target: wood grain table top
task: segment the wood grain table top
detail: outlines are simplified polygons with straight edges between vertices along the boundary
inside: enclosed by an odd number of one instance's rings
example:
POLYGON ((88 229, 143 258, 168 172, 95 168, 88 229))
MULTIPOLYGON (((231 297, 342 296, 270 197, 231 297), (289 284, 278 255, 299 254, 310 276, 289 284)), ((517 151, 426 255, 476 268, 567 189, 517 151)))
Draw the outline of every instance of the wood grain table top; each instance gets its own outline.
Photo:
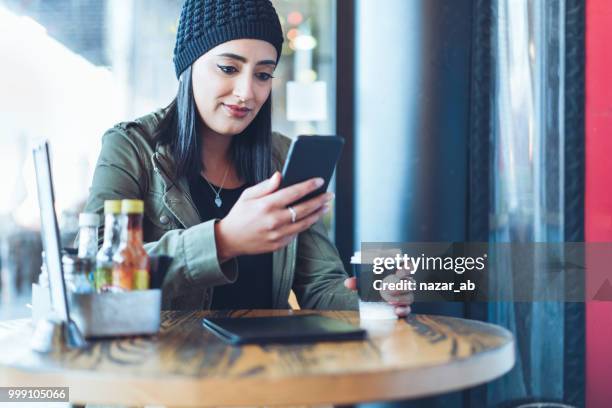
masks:
POLYGON ((45 355, 30 351, 29 342, 33 327, 28 319, 0 323, 0 384, 7 386, 69 386, 71 401, 79 403, 118 404, 135 406, 148 404, 175 407, 322 404, 343 404, 419 397, 447 392, 487 382, 504 374, 515 364, 513 335, 501 327, 472 320, 426 315, 413 315, 397 321, 359 321, 358 313, 338 311, 329 312, 275 310, 257 310, 227 312, 162 312, 162 328, 156 336, 93 341, 88 349, 63 351, 45 355), (249 345, 239 347, 226 344, 202 327, 202 317, 245 317, 295 314, 317 313, 354 323, 368 329, 368 337, 365 341, 324 342, 312 344, 259 346, 249 345))

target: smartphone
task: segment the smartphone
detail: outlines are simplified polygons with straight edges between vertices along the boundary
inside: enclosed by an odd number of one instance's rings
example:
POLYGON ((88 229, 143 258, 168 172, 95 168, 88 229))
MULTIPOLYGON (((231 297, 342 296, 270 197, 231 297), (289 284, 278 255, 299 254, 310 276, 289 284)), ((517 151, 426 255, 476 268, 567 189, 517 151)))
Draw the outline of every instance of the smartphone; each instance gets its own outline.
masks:
POLYGON ((303 197, 292 205, 308 200, 326 191, 341 153, 344 143, 344 139, 339 136, 300 135, 292 142, 283 168, 282 174, 281 189, 307 180, 312 178, 319 177, 323 178, 324 184, 319 188, 303 197))

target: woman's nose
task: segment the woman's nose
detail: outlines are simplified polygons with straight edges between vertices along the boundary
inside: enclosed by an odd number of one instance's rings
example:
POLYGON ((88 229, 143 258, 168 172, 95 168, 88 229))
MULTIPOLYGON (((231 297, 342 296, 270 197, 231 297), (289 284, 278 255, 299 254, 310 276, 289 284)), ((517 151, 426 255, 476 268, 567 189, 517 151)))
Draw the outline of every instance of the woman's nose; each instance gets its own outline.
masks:
POLYGON ((254 97, 254 93, 253 89, 254 83, 252 76, 248 74, 244 74, 237 78, 234 89, 234 93, 237 97, 243 101, 248 101, 254 97))

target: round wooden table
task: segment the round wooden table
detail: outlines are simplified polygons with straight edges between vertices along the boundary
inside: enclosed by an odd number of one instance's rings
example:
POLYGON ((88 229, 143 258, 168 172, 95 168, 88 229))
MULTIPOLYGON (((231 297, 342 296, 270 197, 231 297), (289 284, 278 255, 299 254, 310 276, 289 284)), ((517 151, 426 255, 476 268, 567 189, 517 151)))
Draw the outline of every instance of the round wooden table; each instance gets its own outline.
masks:
MULTIPOLYGON (((0 383, 4 386, 70 386, 70 400, 75 403, 90 403, 140 406, 149 404, 176 407, 195 407, 229 405, 349 404, 358 402, 413 398, 438 394, 477 385, 499 377, 511 369, 514 363, 514 340, 510 333, 501 327, 476 321, 429 315, 410 315, 407 319, 361 324, 370 330, 366 341, 332 342, 298 345, 245 346, 239 347, 226 345, 202 326, 202 318, 208 316, 259 316, 316 313, 312 311, 275 310, 271 311, 198 312, 163 312, 161 333, 153 337, 140 337, 95 341, 87 350, 73 350, 43 355, 29 350, 29 340, 32 330, 29 320, 0 322, 0 383)), ((359 325, 357 312, 317 312, 359 325)))

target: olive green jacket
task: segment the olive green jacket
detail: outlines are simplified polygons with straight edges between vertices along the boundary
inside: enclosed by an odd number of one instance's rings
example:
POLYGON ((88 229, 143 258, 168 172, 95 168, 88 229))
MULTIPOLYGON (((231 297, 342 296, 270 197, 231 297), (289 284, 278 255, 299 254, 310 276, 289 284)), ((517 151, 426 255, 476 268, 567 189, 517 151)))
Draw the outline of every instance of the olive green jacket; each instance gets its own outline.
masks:
MULTIPOLYGON (((160 110, 131 122, 120 123, 105 133, 85 211, 103 214, 104 201, 110 199, 138 198, 144 200, 143 232, 146 250, 151 255, 166 255, 174 257, 162 285, 163 309, 182 310, 208 309, 211 304, 215 286, 234 283, 240 273, 235 259, 219 264, 214 231, 215 220, 202 222, 192 199, 186 178, 175 179, 173 159, 166 146, 154 142, 152 134, 166 111, 160 110)), ((330 242, 323 224, 319 221, 283 248, 273 252, 273 308, 289 308, 288 299, 291 288, 295 293, 301 308, 314 309, 357 309, 357 296, 343 286, 343 282, 347 275, 334 245, 330 242)), ((281 169, 291 140, 273 132, 273 162, 276 169, 281 169)), ((100 225, 100 242, 103 236, 103 225, 100 225)))

